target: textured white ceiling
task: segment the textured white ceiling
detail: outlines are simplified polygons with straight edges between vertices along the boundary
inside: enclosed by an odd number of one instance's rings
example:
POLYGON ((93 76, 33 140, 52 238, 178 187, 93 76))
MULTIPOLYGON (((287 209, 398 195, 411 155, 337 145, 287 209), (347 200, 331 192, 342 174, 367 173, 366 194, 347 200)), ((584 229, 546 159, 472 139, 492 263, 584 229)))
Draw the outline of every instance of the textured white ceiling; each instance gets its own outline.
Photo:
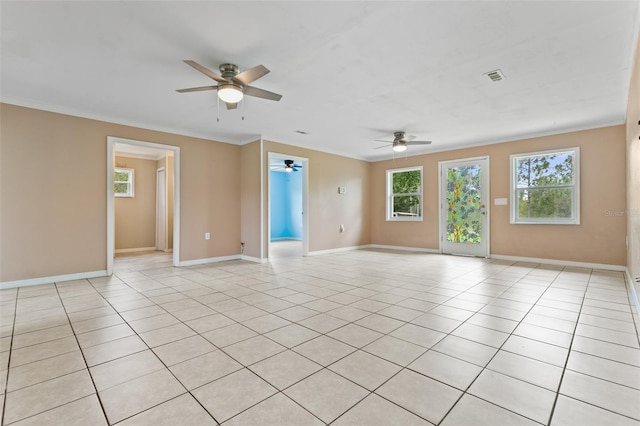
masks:
POLYGON ((369 160, 391 158, 391 149, 378 149, 374 139, 391 138, 393 130, 404 130, 420 139, 433 140, 433 145, 409 147, 409 155, 622 123, 625 118, 633 47, 638 28, 639 1, 525 1, 251 2, 65 2, 1 2, 1 60, 0 101, 239 144, 258 137, 369 160), (222 62, 233 62, 243 70, 262 63, 272 72, 251 85, 284 95, 279 103, 250 97, 234 112, 221 108, 219 123, 215 92, 175 93, 175 89, 216 83, 182 62, 190 58, 215 71, 222 62), (484 74, 498 68, 507 76, 503 82, 491 82, 484 74))

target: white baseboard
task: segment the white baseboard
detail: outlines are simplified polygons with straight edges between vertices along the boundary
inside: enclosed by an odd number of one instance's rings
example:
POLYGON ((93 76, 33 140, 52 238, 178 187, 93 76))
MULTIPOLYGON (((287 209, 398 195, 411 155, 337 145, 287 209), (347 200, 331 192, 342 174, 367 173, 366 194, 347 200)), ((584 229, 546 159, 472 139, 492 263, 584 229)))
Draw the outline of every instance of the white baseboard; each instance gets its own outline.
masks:
POLYGON ((362 249, 369 248, 372 246, 370 245, 359 245, 361 246, 356 246, 344 247, 332 249, 313 251, 308 252, 308 256, 322 255, 342 252, 362 249))
POLYGON ((237 255, 222 256, 218 257, 206 258, 197 259, 184 261, 180 261, 178 265, 180 267, 190 266, 221 262, 235 260, 240 260, 242 255, 236 254, 237 255))
POLYGON ((627 267, 620 265, 616 265, 584 262, 550 259, 525 257, 491 254, 489 258, 491 259, 511 261, 521 262, 536 263, 560 266, 566 266, 596 269, 614 271, 625 272, 627 267))
POLYGON ((399 250, 403 251, 420 252, 437 254, 441 253, 439 249, 421 248, 416 247, 396 246, 390 245, 370 244, 370 248, 380 249, 399 250))
POLYGON ((117 253, 132 253, 136 252, 153 251, 157 251, 156 247, 141 247, 139 248, 115 249, 114 252, 117 253))
POLYGON ((49 284, 57 282, 103 277, 107 276, 107 270, 101 270, 99 271, 95 271, 79 273, 68 274, 53 276, 20 280, 0 282, 0 289, 6 289, 38 285, 49 284))
POLYGON ((240 259, 242 260, 249 261, 257 263, 268 263, 268 259, 264 258, 265 259, 261 259, 256 257, 249 256, 242 254, 244 255, 240 255, 240 259))
POLYGON ((625 277, 628 284, 629 285, 628 290, 631 300, 635 305, 636 311, 636 315, 640 315, 640 295, 636 292, 635 283, 628 268, 625 268, 625 277))

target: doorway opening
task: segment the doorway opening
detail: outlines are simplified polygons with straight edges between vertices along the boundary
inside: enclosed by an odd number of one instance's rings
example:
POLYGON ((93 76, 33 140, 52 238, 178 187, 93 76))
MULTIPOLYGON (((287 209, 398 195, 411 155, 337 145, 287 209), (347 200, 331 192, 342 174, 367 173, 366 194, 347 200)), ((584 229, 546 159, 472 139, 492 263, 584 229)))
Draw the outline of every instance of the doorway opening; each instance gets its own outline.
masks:
POLYGON ((113 137, 107 137, 107 275, 113 274, 114 256, 139 255, 143 253, 172 253, 171 262, 174 267, 179 265, 180 218, 179 147, 113 137))
POLYGON ((289 155, 269 152, 268 157, 269 168, 268 173, 268 241, 267 258, 272 259, 308 256, 308 219, 307 215, 308 195, 308 159, 289 155))
POLYGON ((439 163, 440 171, 439 177, 440 181, 440 253, 483 257, 488 257, 490 252, 489 205, 489 157, 474 158, 449 161, 439 163))

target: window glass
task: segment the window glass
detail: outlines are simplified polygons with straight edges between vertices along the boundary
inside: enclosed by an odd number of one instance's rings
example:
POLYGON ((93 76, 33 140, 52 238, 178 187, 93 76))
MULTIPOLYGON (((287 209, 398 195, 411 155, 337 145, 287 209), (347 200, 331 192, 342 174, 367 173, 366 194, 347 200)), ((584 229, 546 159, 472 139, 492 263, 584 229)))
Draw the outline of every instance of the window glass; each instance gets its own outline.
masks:
POLYGON ((511 223, 526 223, 579 224, 579 173, 578 148, 568 150, 534 153, 512 156, 512 197, 514 201, 512 204, 511 223))
POLYGON ((387 170, 387 220, 422 220, 422 167, 414 168, 387 170))
POLYGON ((127 169, 117 168, 114 172, 114 193, 116 197, 134 197, 134 188, 133 179, 134 173, 133 169, 127 169))

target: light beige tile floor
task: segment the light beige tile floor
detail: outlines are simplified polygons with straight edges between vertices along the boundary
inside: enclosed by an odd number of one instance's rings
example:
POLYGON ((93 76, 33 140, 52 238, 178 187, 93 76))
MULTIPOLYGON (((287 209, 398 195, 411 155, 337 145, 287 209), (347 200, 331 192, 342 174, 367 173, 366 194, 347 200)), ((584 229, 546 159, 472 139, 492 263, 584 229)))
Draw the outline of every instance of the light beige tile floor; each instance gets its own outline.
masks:
POLYGON ((265 264, 235 261, 173 269, 168 254, 117 258, 113 277, 65 282, 0 291, 0 413, 3 425, 306 425, 640 425, 640 346, 637 327, 622 273, 587 269, 382 250, 362 250, 302 258, 290 254, 283 245, 283 256, 265 264))

